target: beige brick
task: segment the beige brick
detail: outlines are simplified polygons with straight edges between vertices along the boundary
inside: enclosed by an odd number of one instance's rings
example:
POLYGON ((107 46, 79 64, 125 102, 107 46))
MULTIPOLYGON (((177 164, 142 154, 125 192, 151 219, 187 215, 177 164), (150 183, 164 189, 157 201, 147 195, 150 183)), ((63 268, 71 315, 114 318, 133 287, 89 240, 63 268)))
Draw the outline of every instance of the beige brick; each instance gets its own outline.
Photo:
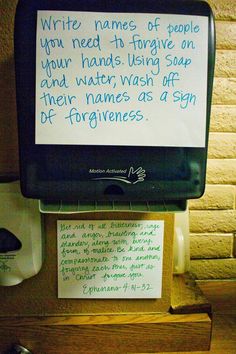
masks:
POLYGON ((207 1, 211 7, 215 17, 218 21, 219 19, 221 20, 232 19, 230 20, 236 19, 236 9, 234 1, 230 0, 207 0, 207 1))
POLYGON ((236 159, 223 159, 225 160, 217 159, 208 159, 207 164, 207 183, 212 184, 236 184, 236 159))
POLYGON ((191 259, 203 259, 207 258, 211 259, 218 258, 227 258, 232 257, 233 247, 233 234, 190 234, 190 255, 191 259))
POLYGON ((205 193, 204 194, 201 198, 197 199, 189 200, 189 208, 194 210, 195 209, 199 210, 212 209, 217 209, 215 210, 224 209, 234 209, 235 199, 235 187, 230 185, 206 185, 205 193))
POLYGON ((234 50, 217 50, 216 53, 215 73, 215 77, 236 77, 236 64, 235 66, 236 60, 236 51, 234 50))
POLYGON ((216 21, 216 48, 219 49, 236 49, 236 24, 235 22, 225 21, 216 21))
POLYGON ((212 102, 213 104, 226 105, 234 105, 236 102, 236 79, 234 78, 214 78, 213 95, 212 102))
POLYGON ((195 275, 198 279, 231 279, 236 277, 236 258, 230 258, 228 259, 222 259, 200 260, 191 260, 190 265, 190 272, 195 275))
POLYGON ((4 62, 6 58, 13 57, 13 38, 14 24, 14 20, 15 10, 17 2, 16 0, 8 1, 5 0, 0 2, 1 15, 0 28, 0 47, 1 49, 0 62, 4 62))
POLYGON ((219 158, 220 159, 225 158, 229 159, 234 158, 236 158, 236 133, 210 133, 209 137, 208 158, 215 159, 219 158))
POLYGON ((209 233, 213 232, 218 233, 231 233, 235 232, 236 228, 236 210, 212 210, 210 211, 190 210, 190 232, 195 233, 209 233))
POLYGON ((236 132, 236 105, 226 106, 228 105, 213 105, 211 109, 210 131, 215 132, 236 132))

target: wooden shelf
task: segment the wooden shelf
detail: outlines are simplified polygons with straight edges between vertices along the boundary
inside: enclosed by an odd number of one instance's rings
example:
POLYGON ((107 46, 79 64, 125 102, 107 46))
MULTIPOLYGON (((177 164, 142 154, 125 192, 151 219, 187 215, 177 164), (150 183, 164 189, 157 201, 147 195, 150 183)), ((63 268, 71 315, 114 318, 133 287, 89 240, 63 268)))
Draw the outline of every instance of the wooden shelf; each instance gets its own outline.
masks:
POLYGON ((172 292, 179 293, 173 297, 175 302, 171 308, 172 312, 183 312, 177 314, 168 312, 166 313, 142 312, 142 308, 137 313, 89 314, 70 314, 50 316, 43 315, 37 316, 0 316, 0 352, 4 353, 13 343, 19 343, 30 349, 35 354, 86 353, 90 354, 107 353, 150 353, 172 351, 204 351, 209 349, 211 337, 212 322, 209 313, 210 307, 206 300, 199 291, 194 282, 185 277, 175 277, 173 284, 172 292), (186 304, 180 296, 188 294, 186 304), (197 299, 197 303, 194 307, 193 298, 197 299), (190 309, 192 313, 184 313, 190 309), (176 306, 176 299, 179 305, 176 306), (202 311, 202 313, 193 313, 202 311))
POLYGON ((211 320, 207 313, 202 314, 175 315, 171 314, 131 314, 113 315, 91 315, 43 317, 11 318, 2 318, 0 321, 1 325, 0 332, 0 343, 1 353, 8 349, 12 343, 20 343, 30 349, 36 354, 69 353, 97 353, 138 353, 164 351, 170 351, 174 349, 178 351, 209 350, 211 331, 211 320))

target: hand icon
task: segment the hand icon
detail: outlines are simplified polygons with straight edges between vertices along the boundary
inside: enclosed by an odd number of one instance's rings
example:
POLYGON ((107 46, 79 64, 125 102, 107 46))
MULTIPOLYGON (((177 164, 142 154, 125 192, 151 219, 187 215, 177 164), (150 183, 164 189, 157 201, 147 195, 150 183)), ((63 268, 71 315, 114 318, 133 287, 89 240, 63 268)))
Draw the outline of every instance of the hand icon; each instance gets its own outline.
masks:
POLYGON ((142 167, 138 167, 135 171, 133 167, 130 167, 128 175, 128 179, 130 183, 135 184, 139 182, 143 182, 146 176, 145 171, 142 167))

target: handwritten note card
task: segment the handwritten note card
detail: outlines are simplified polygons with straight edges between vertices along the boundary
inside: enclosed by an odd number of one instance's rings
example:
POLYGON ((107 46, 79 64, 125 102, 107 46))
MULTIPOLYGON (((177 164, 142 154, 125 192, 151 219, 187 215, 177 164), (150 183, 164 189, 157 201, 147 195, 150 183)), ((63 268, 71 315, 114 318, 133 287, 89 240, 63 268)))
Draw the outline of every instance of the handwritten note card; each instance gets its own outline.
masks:
POLYGON ((38 11, 37 25, 36 72, 36 144, 57 144, 155 146, 205 147, 207 85, 208 39, 208 18, 203 16, 162 14, 73 12, 63 11, 38 11))
POLYGON ((163 237, 164 231, 164 221, 136 220, 109 220, 63 221, 59 220, 57 225, 58 247, 58 298, 161 298, 162 280, 163 237))

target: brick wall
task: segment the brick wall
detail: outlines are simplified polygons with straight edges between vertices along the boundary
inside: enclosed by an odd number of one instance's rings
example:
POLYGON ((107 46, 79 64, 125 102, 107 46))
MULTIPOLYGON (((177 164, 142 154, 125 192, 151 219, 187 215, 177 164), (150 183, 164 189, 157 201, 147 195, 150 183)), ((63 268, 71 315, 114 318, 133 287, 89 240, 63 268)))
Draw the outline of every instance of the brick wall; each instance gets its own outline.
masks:
MULTIPOLYGON (((216 65, 210 135, 206 192, 200 200, 189 201, 190 213, 191 249, 191 270, 199 278, 229 278, 236 277, 236 254, 234 244, 234 232, 236 232, 236 207, 235 203, 236 181, 236 108, 235 103, 236 81, 236 22, 236 8, 234 0, 208 0, 216 17, 217 47, 216 65)), ((15 8, 17 0, 0 0, 0 88, 1 92, 0 109, 0 173, 9 173, 18 174, 17 130, 14 83, 13 46, 13 28, 15 8)))
POLYGON ((208 2, 211 6, 215 15, 216 23, 217 48, 212 110, 209 143, 207 177, 207 183, 205 193, 203 197, 197 200, 193 200, 189 202, 190 212, 190 240, 191 270, 199 279, 222 278, 232 278, 236 277, 236 254, 235 250, 236 216, 236 204, 235 200, 236 192, 236 83, 236 10, 235 3, 230 0, 209 0, 208 2))

